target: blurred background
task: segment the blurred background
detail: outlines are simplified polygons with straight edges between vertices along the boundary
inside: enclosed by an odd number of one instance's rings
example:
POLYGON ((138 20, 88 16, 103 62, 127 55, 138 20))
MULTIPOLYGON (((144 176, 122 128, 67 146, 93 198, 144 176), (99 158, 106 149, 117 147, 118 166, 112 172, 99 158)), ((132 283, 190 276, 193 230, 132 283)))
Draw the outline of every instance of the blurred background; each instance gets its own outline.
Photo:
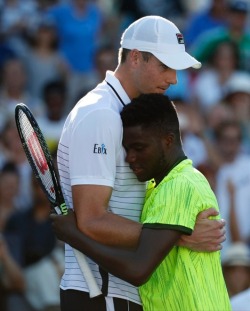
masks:
POLYGON ((80 0, 0 0, 0 234, 0 311, 59 311, 59 284, 64 268, 64 245, 54 237, 49 220, 50 206, 33 176, 19 140, 14 119, 14 110, 17 103, 25 103, 35 115, 52 154, 56 159, 57 145, 66 116, 79 99, 104 79, 106 70, 116 69, 121 34, 130 23, 144 15, 160 15, 173 21, 184 35, 186 50, 203 63, 200 70, 190 69, 177 72, 178 84, 169 88, 166 93, 175 103, 179 115, 184 151, 194 164, 207 178, 218 199, 221 215, 227 222, 227 238, 222 251, 222 263, 226 281, 234 310, 245 311, 250 310, 250 114, 250 0, 80 0))

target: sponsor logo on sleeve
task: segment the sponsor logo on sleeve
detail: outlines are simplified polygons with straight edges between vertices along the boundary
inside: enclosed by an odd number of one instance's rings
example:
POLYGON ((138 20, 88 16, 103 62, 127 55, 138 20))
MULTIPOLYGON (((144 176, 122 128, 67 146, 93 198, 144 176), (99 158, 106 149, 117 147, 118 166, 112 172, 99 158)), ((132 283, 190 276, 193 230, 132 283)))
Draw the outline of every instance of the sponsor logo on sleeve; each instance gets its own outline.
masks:
POLYGON ((94 144, 93 153, 96 154, 106 154, 107 156, 107 150, 105 146, 105 144, 94 144))

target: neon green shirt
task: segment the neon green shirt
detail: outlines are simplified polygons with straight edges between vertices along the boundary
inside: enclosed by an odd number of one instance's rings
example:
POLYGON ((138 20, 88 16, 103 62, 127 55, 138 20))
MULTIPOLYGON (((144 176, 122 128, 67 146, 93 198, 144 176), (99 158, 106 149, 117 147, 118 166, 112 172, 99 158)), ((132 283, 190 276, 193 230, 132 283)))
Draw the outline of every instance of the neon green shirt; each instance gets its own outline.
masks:
MULTIPOLYGON (((193 311, 222 311, 231 310, 230 303, 222 272, 220 257, 220 252, 205 253, 192 251, 186 248, 175 246, 152 275, 148 282, 143 285, 139 288, 144 310, 147 311, 193 311)), ((218 209, 217 199, 212 191, 208 182, 203 175, 192 166, 192 161, 188 159, 176 165, 155 189, 152 182, 149 183, 148 189, 144 206, 141 217, 141 220, 145 227, 157 228, 161 223, 161 228, 165 228, 179 230, 184 233, 191 234, 195 224, 197 214, 201 211, 211 207, 218 209)), ((152 244, 152 252, 154 248, 152 244)))

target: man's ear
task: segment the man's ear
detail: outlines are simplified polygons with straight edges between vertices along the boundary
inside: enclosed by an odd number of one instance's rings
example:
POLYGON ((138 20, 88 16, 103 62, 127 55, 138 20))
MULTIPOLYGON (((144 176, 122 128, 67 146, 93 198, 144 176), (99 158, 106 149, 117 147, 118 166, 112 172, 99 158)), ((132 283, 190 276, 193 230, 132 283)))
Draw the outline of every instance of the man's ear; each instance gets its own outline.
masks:
POLYGON ((140 60, 140 51, 136 50, 138 49, 135 49, 131 50, 129 55, 131 63, 131 64, 136 66, 140 60))
POLYGON ((175 137, 174 133, 169 133, 165 135, 163 139, 164 143, 164 145, 168 148, 172 146, 174 142, 175 138, 175 137))

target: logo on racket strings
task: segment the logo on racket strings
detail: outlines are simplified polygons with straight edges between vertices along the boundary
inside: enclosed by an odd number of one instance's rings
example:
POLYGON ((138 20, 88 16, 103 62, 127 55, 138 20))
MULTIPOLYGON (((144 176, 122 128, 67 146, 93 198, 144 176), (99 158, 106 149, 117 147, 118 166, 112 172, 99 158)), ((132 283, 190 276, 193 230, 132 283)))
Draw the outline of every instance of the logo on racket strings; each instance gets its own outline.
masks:
POLYGON ((40 145, 39 141, 35 133, 32 133, 28 140, 28 145, 33 158, 39 171, 44 175, 45 173, 48 169, 48 165, 42 149, 40 145))
POLYGON ((63 215, 67 215, 68 214, 68 210, 66 205, 67 204, 63 203, 60 205, 60 209, 63 215))

